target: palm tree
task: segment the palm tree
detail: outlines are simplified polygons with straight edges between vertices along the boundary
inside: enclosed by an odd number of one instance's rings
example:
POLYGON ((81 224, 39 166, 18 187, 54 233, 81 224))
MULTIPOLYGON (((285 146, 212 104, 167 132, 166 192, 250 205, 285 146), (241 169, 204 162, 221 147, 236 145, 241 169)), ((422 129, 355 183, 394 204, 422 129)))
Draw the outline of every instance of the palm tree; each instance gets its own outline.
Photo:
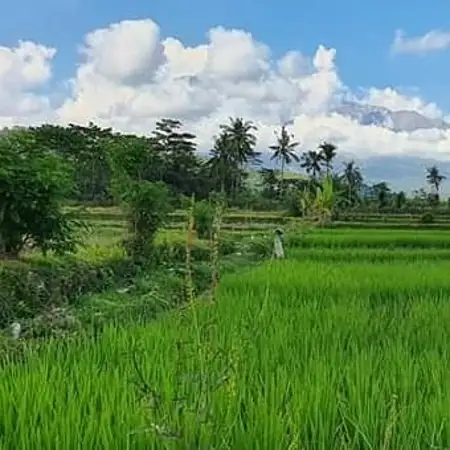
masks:
POLYGON ((356 200, 358 191, 361 186, 363 181, 363 177, 359 168, 356 164, 354 160, 349 161, 351 162, 344 163, 344 169, 343 178, 347 187, 347 199, 349 205, 353 205, 356 200))
POLYGON ((225 125, 220 125, 220 128, 227 137, 229 150, 233 160, 234 160, 241 166, 242 166, 248 163, 260 163, 259 159, 260 153, 254 150, 257 140, 254 133, 257 129, 255 125, 250 121, 246 121, 242 118, 230 118, 230 123, 225 125))
POLYGON ((235 185, 234 181, 237 170, 237 163, 233 159, 228 146, 228 136, 224 133, 223 133, 214 139, 214 146, 210 151, 211 158, 208 160, 208 164, 211 176, 216 180, 220 186, 220 190, 222 194, 226 193, 229 194, 231 190, 231 186, 235 185))
POLYGON ((277 142, 276 144, 268 147, 273 151, 272 159, 281 160, 281 192, 284 193, 284 176, 285 166, 290 164, 294 161, 299 162, 300 160, 298 156, 295 152, 295 148, 300 144, 292 140, 294 136, 289 134, 287 130, 285 125, 282 125, 280 136, 276 134, 277 142))
POLYGON ((321 158, 320 153, 314 150, 310 150, 302 153, 301 158, 300 158, 302 162, 300 167, 305 168, 307 173, 312 175, 313 180, 316 180, 317 176, 321 173, 322 168, 321 167, 321 158))
POLYGON ((335 157, 336 157, 337 151, 337 146, 331 143, 325 141, 318 146, 319 150, 319 153, 324 163, 326 170, 327 175, 329 175, 332 169, 332 162, 335 157))
POLYGON ((257 139, 254 133, 257 129, 255 125, 250 121, 246 121, 242 118, 230 118, 229 124, 224 125, 220 125, 221 133, 223 141, 228 153, 227 160, 231 168, 233 168, 236 176, 233 183, 232 191, 236 193, 239 185, 242 183, 243 169, 245 165, 249 163, 258 164, 261 162, 259 158, 260 152, 255 151, 257 139))
POLYGON ((447 178, 445 176, 440 174, 438 167, 435 165, 427 169, 427 174, 426 178, 429 185, 430 184, 434 190, 434 194, 437 200, 439 197, 439 192, 441 183, 447 178))

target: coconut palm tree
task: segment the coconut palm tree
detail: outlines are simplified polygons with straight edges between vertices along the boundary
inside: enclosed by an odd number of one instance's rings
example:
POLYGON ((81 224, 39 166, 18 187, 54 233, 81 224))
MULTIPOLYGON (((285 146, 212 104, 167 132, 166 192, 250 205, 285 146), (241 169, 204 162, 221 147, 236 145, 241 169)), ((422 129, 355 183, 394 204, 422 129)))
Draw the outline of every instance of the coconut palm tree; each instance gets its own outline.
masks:
POLYGON ((313 180, 316 180, 318 175, 320 175, 322 169, 321 164, 322 159, 321 158, 320 153, 314 150, 310 150, 306 152, 303 152, 300 159, 302 161, 300 167, 305 168, 306 172, 312 176, 313 180))
POLYGON ((428 183, 433 188, 436 199, 439 199, 439 193, 441 184, 446 178, 445 176, 440 173, 438 167, 435 165, 427 169, 427 174, 426 178, 428 183))
POLYGON ((230 167, 234 172, 236 176, 233 184, 232 191, 235 194, 242 183, 244 166, 250 163, 257 164, 261 162, 259 159, 260 153, 255 150, 257 140, 254 133, 257 129, 255 125, 250 121, 246 121, 242 118, 230 118, 229 124, 220 124, 222 145, 224 146, 223 151, 228 154, 226 159, 230 167))
POLYGON ((324 163, 324 165, 326 169, 326 174, 329 175, 333 167, 332 166, 333 159, 336 157, 337 151, 337 146, 331 143, 325 141, 318 146, 320 156, 324 163))
POLYGON ((250 121, 246 121, 242 118, 230 118, 230 123, 221 125, 220 126, 221 132, 227 136, 228 147, 232 159, 237 162, 240 167, 248 163, 260 163, 259 159, 260 153, 255 150, 257 140, 254 133, 257 129, 255 125, 250 121))
POLYGON ((298 162, 301 160, 295 152, 296 147, 300 144, 297 142, 293 141, 294 136, 288 133, 285 125, 283 124, 280 135, 276 134, 277 142, 276 144, 268 147, 274 152, 270 159, 281 160, 281 181, 280 179, 281 191, 283 194, 284 190, 284 180, 285 166, 291 164, 293 161, 298 162))
POLYGON ((359 168, 356 164, 354 160, 344 163, 344 172, 342 177, 347 187, 347 199, 349 206, 354 204, 356 202, 358 195, 358 191, 361 186, 363 181, 363 177, 359 168))

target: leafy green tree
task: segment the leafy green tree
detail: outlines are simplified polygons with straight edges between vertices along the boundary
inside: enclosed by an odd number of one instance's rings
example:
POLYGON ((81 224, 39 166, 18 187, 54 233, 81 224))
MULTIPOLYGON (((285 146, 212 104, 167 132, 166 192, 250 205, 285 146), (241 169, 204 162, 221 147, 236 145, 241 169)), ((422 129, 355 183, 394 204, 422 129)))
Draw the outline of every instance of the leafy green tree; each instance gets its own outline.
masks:
POLYGON ((262 195, 266 198, 271 199, 275 199, 279 187, 278 178, 277 174, 275 170, 266 168, 262 168, 259 172, 261 177, 262 195))
POLYGON ((383 182, 385 181, 374 184, 372 187, 374 193, 377 199, 378 203, 378 207, 381 209, 387 206, 387 205, 389 201, 389 195, 391 194, 391 190, 386 182, 383 182))
POLYGON ((45 124, 31 129, 34 135, 38 146, 47 148, 52 150, 62 157, 74 167, 76 188, 74 192, 74 199, 83 202, 107 202, 110 198, 110 161, 108 153, 108 144, 114 136, 110 128, 101 128, 91 122, 87 127, 71 124, 66 127, 55 125, 45 124))
POLYGON ((114 138, 110 145, 109 153, 111 158, 111 164, 116 183, 118 178, 126 177, 129 181, 149 181, 153 182, 162 181, 164 161, 163 156, 156 148, 155 140, 145 137, 140 137, 133 135, 125 135, 118 134, 114 138))
POLYGON ((405 205, 407 201, 406 195, 404 191, 401 191, 395 194, 395 205, 397 209, 402 209, 405 205))
POLYGON ((281 191, 282 195, 284 191, 284 180, 285 166, 290 164, 293 162, 299 162, 300 159, 295 152, 295 150, 299 143, 294 141, 294 136, 288 133, 285 125, 283 125, 280 134, 276 135, 277 143, 269 147, 273 152, 271 158, 276 160, 281 161, 281 176, 280 183, 281 187, 281 191))
POLYGON ((337 154, 337 146, 331 143, 325 141, 318 146, 319 152, 320 157, 324 164, 326 170, 326 174, 329 176, 333 168, 333 161, 337 154))
POLYGON ((73 173, 69 164, 65 163, 62 158, 53 151, 39 145, 32 131, 9 131, 0 138, 0 256, 8 258, 17 258, 25 247, 38 248, 45 253, 52 250, 59 254, 75 251, 76 243, 75 232, 80 223, 76 221, 72 215, 63 212, 63 205, 72 191, 73 187, 73 173))
POLYGON ((161 175, 159 179, 171 187, 173 191, 186 195, 190 195, 196 192, 201 163, 196 154, 196 150, 195 135, 188 132, 182 131, 182 124, 179 120, 169 119, 162 119, 156 123, 156 129, 152 132, 152 136, 155 148, 160 154, 163 160, 163 163, 160 169, 161 175))

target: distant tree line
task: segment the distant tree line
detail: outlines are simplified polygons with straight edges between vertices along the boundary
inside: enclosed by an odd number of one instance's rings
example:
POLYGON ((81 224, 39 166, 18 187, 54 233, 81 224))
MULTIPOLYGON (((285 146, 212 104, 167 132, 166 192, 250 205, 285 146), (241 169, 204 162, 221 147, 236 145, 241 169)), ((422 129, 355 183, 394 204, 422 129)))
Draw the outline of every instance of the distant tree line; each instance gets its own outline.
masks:
POLYGON ((255 123, 239 118, 229 118, 228 123, 220 125, 207 157, 201 157, 197 151, 196 136, 185 129, 179 120, 161 119, 147 137, 121 133, 90 123, 86 126, 74 125, 63 126, 46 124, 36 127, 4 130, 0 135, 0 254, 17 254, 27 241, 32 241, 43 249, 68 249, 74 243, 64 239, 72 222, 58 212, 60 205, 69 201, 73 203, 107 205, 116 204, 128 198, 143 206, 145 196, 157 191, 148 185, 140 191, 142 195, 125 195, 124 187, 152 183, 164 187, 173 206, 182 206, 184 198, 194 196, 198 199, 208 199, 213 193, 220 194, 232 206, 250 209, 287 209, 298 215, 302 215, 302 209, 299 205, 299 192, 310 192, 313 196, 320 192, 324 179, 331 180, 336 197, 334 209, 338 211, 357 210, 404 210, 408 208, 434 208, 440 205, 441 186, 446 178, 435 165, 427 170, 425 179, 430 187, 429 192, 421 188, 409 199, 404 192, 393 192, 386 181, 368 185, 355 161, 347 161, 339 171, 334 165, 339 148, 331 142, 321 142, 316 149, 302 149, 300 144, 284 124, 275 134, 273 143, 268 150, 276 168, 264 167, 261 160, 263 150, 258 144, 255 123), (294 165, 303 172, 288 171, 294 165))
POLYGON ((156 123, 155 130, 145 137, 114 132, 109 128, 101 128, 90 122, 88 126, 70 125, 66 127, 48 124, 23 130, 33 135, 36 150, 45 149, 60 156, 73 167, 75 175, 75 189, 70 197, 74 202, 108 204, 113 202, 113 181, 117 172, 125 172, 130 179, 166 183, 172 194, 206 198, 213 192, 219 192, 225 195, 230 203, 240 207, 247 201, 249 207, 263 206, 265 199, 270 207, 283 207, 293 189, 301 188, 306 184, 314 186, 325 176, 332 177, 340 197, 341 207, 371 206, 402 208, 409 202, 418 205, 439 205, 441 187, 445 178, 436 166, 427 169, 426 180, 430 187, 430 193, 420 189, 408 200, 405 192, 393 192, 386 181, 366 186, 361 170, 354 161, 347 161, 339 172, 333 165, 338 152, 337 146, 329 142, 321 142, 316 149, 300 150, 300 144, 284 125, 275 134, 274 142, 268 149, 277 168, 263 167, 260 159, 263 149, 258 146, 255 124, 242 118, 231 118, 227 124, 220 125, 207 159, 197 155, 196 135, 184 130, 181 121, 170 119, 163 119, 156 123), (296 174, 287 170, 293 165, 304 171, 303 176, 296 170, 296 174))

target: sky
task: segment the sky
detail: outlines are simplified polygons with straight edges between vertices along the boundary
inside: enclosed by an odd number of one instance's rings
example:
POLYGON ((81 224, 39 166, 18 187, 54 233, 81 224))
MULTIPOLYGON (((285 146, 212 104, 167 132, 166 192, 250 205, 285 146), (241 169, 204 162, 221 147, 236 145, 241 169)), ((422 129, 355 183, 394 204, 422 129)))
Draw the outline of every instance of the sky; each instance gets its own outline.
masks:
POLYGON ((290 128, 305 150, 315 147, 323 140, 331 140, 350 153, 362 158, 384 155, 423 157, 450 161, 450 131, 437 130, 395 132, 382 126, 363 126, 354 120, 333 112, 333 106, 345 100, 370 107, 379 106, 395 111, 404 110, 416 111, 426 117, 450 120, 450 4, 449 0, 416 1, 413 8, 406 0, 367 2, 363 5, 355 0, 300 2, 291 0, 258 2, 251 0, 191 0, 113 1, 97 0, 18 0, 3 4, 0 19, 0 127, 48 122, 65 124, 93 122, 127 132, 148 133, 160 117, 179 118, 198 135, 201 148, 209 149, 220 124, 232 116, 242 116, 257 123, 260 146, 263 151, 273 141, 274 131, 285 121, 291 121, 290 128))

